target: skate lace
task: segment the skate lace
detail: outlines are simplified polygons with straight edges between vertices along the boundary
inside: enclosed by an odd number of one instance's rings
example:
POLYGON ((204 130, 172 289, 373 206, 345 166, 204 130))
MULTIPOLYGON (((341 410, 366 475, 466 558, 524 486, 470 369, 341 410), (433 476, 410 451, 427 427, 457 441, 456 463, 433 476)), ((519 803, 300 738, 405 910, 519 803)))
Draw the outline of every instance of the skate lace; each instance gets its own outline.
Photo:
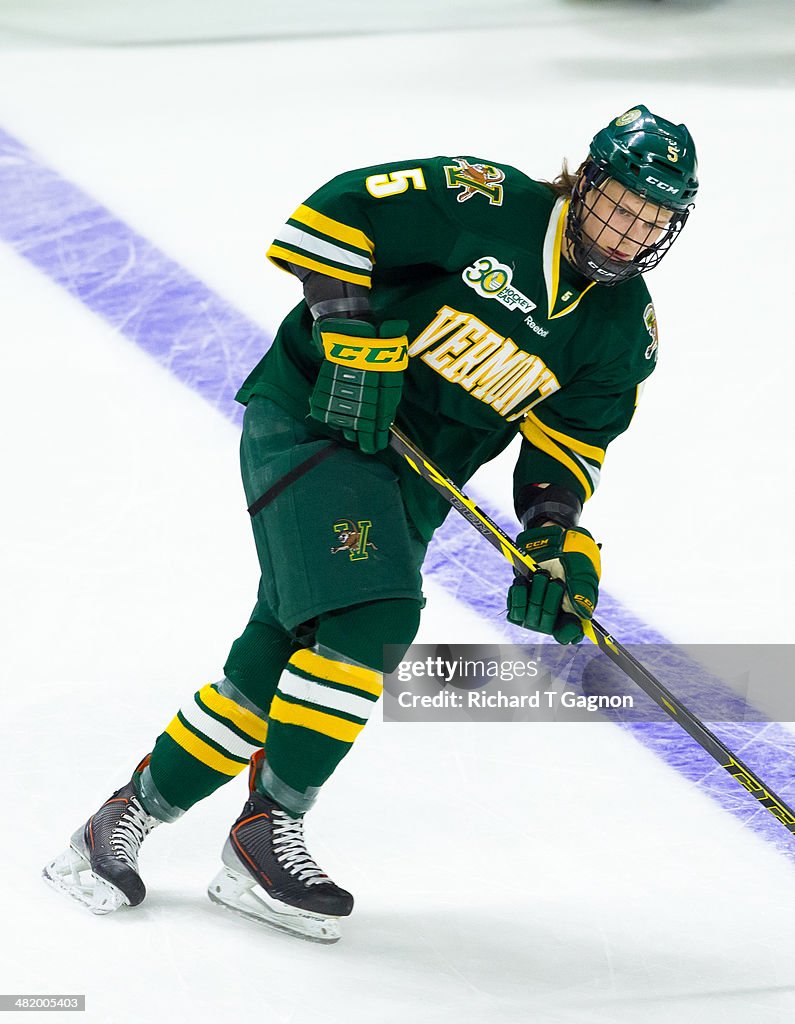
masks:
POLYGON ((122 814, 113 828, 109 841, 114 853, 130 867, 137 872, 137 858, 143 839, 161 822, 147 814, 137 799, 131 798, 122 814))
POLYGON ((272 813, 272 823, 273 851, 278 861, 283 868, 307 885, 330 883, 330 879, 320 868, 308 853, 303 832, 303 819, 293 818, 283 811, 274 809, 272 813))

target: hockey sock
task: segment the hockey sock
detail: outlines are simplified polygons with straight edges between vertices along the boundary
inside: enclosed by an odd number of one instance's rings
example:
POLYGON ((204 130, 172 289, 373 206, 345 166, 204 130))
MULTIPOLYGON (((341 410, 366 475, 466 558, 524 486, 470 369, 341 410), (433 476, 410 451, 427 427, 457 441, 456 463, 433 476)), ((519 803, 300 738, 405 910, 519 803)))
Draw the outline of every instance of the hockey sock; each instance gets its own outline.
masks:
POLYGON ((267 711, 282 671, 296 644, 285 632, 264 623, 252 621, 233 645, 224 670, 226 675, 220 682, 203 687, 177 714, 157 739, 149 762, 139 774, 136 785, 139 797, 149 813, 166 821, 173 820, 190 807, 239 774, 247 765, 252 754, 264 745, 267 732, 267 711))
POLYGON ((383 689, 382 670, 391 670, 409 646, 419 625, 420 602, 404 599, 392 599, 354 607, 320 618, 315 647, 294 652, 282 674, 271 707, 265 754, 256 781, 257 787, 293 815, 300 816, 311 807, 321 787, 354 743, 372 712, 383 689), (383 644, 395 644, 385 665, 383 644))

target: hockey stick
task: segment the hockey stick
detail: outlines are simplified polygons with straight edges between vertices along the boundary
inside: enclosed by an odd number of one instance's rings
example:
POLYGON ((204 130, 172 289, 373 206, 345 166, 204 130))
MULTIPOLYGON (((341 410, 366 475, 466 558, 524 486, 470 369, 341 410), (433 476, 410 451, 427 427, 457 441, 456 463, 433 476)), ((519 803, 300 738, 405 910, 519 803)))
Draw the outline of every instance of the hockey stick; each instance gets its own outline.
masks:
MULTIPOLYGON (((795 834, 795 812, 785 803, 628 651, 596 621, 583 620, 585 635, 653 700, 719 764, 763 806, 769 810, 791 833, 795 834)), ((517 572, 529 579, 538 567, 534 560, 518 548, 493 520, 468 497, 395 426, 390 428, 390 446, 404 458, 410 466, 432 486, 506 558, 517 572)))

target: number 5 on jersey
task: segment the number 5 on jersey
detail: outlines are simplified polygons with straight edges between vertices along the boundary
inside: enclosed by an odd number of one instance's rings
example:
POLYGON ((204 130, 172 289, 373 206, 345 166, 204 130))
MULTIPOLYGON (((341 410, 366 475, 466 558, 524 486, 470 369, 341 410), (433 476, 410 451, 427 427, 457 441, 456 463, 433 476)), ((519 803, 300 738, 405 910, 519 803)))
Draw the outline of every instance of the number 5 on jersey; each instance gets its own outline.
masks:
POLYGON ((381 198, 401 194, 408 190, 410 181, 415 189, 426 190, 426 185, 422 169, 418 167, 405 170, 398 170, 393 172, 370 175, 365 181, 365 186, 368 192, 375 198, 381 198))

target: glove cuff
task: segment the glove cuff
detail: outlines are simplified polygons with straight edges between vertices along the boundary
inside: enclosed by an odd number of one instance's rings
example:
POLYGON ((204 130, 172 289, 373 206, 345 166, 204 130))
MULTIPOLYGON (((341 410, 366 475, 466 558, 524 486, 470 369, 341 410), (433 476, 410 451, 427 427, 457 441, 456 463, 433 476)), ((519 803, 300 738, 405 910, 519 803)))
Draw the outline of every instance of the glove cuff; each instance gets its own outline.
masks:
POLYGON ((544 526, 522 531, 517 537, 516 546, 528 554, 538 563, 572 555, 577 561, 579 556, 583 556, 587 559, 598 583, 601 577, 601 557, 599 547, 589 532, 581 527, 567 529, 557 525, 544 526))
POLYGON ((565 531, 562 551, 564 555, 583 555, 590 561, 598 582, 601 578, 601 556, 599 547, 589 532, 581 528, 577 528, 565 531))
POLYGON ((517 547, 529 555, 537 562, 543 561, 559 557, 561 553, 565 531, 563 527, 556 525, 523 530, 518 536, 516 541, 517 547))
MULTIPOLYGON (((313 335, 328 362, 360 370, 382 372, 396 372, 405 370, 408 365, 408 339, 406 334, 377 338, 374 326, 363 321, 342 320, 330 318, 314 323, 313 335)), ((402 328, 405 333, 406 322, 394 321, 382 326, 402 328)))

